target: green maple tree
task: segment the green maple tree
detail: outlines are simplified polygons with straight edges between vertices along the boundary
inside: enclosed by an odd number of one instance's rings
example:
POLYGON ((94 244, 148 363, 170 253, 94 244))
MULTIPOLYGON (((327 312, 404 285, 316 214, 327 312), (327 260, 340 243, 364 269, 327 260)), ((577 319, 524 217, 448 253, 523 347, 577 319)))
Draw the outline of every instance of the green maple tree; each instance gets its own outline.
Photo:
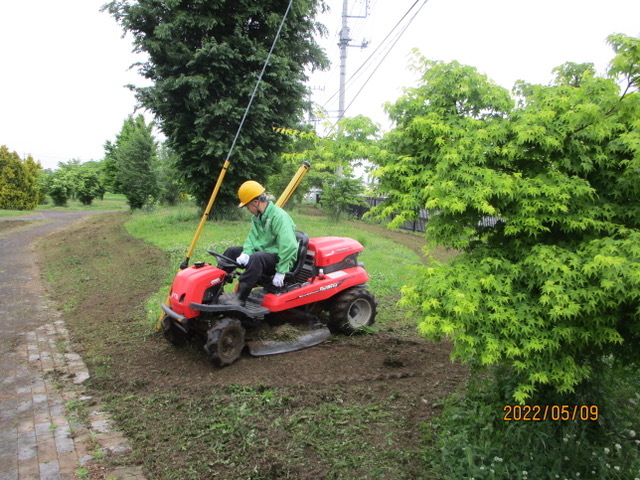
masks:
POLYGON ((606 362, 638 362, 640 358, 640 93, 640 39, 616 34, 608 37, 616 55, 606 76, 598 76, 590 64, 565 64, 555 70, 556 80, 548 86, 517 83, 513 96, 468 65, 429 61, 417 54, 416 65, 422 73, 421 83, 387 108, 397 127, 384 137, 379 172, 381 185, 390 197, 379 213, 385 217, 397 212, 396 225, 413 218, 421 207, 431 212, 426 234, 429 244, 450 247, 461 252, 449 263, 425 267, 403 291, 403 301, 414 308, 421 332, 431 339, 450 337, 454 342, 454 356, 476 366, 506 365, 516 380, 512 395, 520 403, 544 389, 569 393, 599 371, 606 362))

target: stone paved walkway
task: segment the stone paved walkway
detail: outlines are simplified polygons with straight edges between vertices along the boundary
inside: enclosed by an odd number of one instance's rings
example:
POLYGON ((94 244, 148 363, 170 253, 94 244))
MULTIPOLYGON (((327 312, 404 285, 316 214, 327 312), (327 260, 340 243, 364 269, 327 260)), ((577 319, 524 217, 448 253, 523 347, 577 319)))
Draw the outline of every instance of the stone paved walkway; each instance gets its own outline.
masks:
POLYGON ((64 322, 50 306, 43 293, 33 259, 33 239, 63 226, 81 215, 70 215, 66 218, 56 211, 49 219, 45 211, 41 222, 34 223, 33 227, 6 231, 0 234, 0 247, 2 254, 0 265, 0 317, 4 323, 0 328, 0 441, 0 480, 22 480, 33 479, 60 480, 90 478, 144 480, 140 467, 111 467, 119 457, 126 458, 130 448, 125 438, 115 430, 109 417, 91 397, 86 396, 83 384, 90 376, 81 357, 72 351, 64 322))

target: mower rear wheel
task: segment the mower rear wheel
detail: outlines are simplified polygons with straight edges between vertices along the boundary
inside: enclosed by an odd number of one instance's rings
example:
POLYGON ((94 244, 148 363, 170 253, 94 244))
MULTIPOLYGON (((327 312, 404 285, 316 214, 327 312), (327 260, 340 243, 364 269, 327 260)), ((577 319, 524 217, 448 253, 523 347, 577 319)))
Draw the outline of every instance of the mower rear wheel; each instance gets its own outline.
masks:
POLYGON ((367 327, 373 325, 377 312, 377 305, 374 297, 372 293, 363 287, 354 287, 339 294, 333 298, 329 310, 329 317, 328 326, 334 333, 352 334, 362 330, 363 327, 367 327))
POLYGON ((222 367, 234 363, 239 357, 245 345, 245 330, 238 319, 230 318, 223 318, 216 323, 212 328, 208 330, 205 348, 210 360, 215 366, 222 367))
POLYGON ((165 315, 163 318, 161 323, 162 327, 162 332, 165 339, 174 346, 179 347, 186 345, 188 343, 189 339, 188 335, 177 326, 174 323, 170 316, 165 315))

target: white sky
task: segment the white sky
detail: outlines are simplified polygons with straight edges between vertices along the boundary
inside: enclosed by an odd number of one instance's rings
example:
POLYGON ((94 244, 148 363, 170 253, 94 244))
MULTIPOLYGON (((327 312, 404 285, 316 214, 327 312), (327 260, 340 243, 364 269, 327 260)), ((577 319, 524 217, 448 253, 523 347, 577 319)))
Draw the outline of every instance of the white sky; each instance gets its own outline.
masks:
MULTIPOLYGON (((594 63, 598 72, 604 73, 614 53, 605 40, 611 33, 624 33, 631 36, 640 36, 640 0, 532 0, 419 0, 409 17, 421 6, 418 14, 383 63, 346 111, 346 117, 362 114, 375 120, 386 129, 391 125, 381 106, 386 102, 394 102, 402 93, 402 88, 417 86, 417 74, 408 70, 412 49, 417 48, 423 56, 431 60, 454 61, 473 66, 498 84, 510 90, 518 79, 547 85, 553 78, 552 69, 568 61, 594 63)), ((381 53, 372 53, 417 0, 368 0, 369 13, 366 19, 350 18, 348 22, 353 45, 361 45, 365 39, 370 41, 368 48, 347 48, 347 80, 353 75, 367 58, 373 55, 376 64, 381 53)), ((332 7, 331 19, 322 23, 330 27, 330 37, 325 41, 333 63, 332 72, 314 75, 312 86, 316 88, 312 99, 337 116, 339 81, 339 37, 343 0, 328 0, 332 7)), ((363 69, 347 87, 345 104, 349 105, 373 69, 363 69)), ((365 11, 365 0, 349 0, 349 14, 362 15, 365 11)))
POLYGON ((105 141, 114 139, 127 116, 134 112, 135 100, 133 93, 123 86, 130 83, 142 83, 142 77, 128 67, 137 60, 131 52, 131 38, 122 39, 122 30, 108 13, 100 13, 100 7, 106 2, 102 0, 0 0, 0 133, 0 143, 21 156, 31 154, 46 168, 55 168, 58 162, 76 158, 83 161, 103 159, 105 141))
MULTIPOLYGON (((134 113, 135 97, 124 85, 130 83, 141 85, 144 81, 130 65, 138 59, 132 54, 131 38, 122 38, 122 31, 110 15, 99 11, 105 0, 1 0, 0 8, 0 143, 21 156, 31 154, 47 168, 54 168, 59 161, 102 159, 104 142, 114 139, 127 115, 134 113)), ((521 79, 534 83, 548 83, 552 78, 551 69, 567 61, 594 63, 603 72, 613 54, 605 39, 610 33, 623 33, 634 36, 640 35, 640 0, 536 0, 428 0, 406 32, 347 112, 347 116, 364 114, 386 127, 382 104, 397 99, 403 87, 415 86, 415 75, 407 70, 409 53, 415 46, 427 59, 456 61, 476 67, 499 84, 510 89, 516 80, 521 79)), ((354 45, 370 40, 367 49, 348 48, 347 79, 369 57, 415 0, 370 0, 368 18, 348 20, 354 45)), ((329 28, 329 37, 322 41, 333 63, 332 71, 313 76, 310 86, 316 88, 313 99, 322 104, 338 90, 339 75, 338 38, 343 0, 327 0, 332 9, 330 16, 322 18, 329 28)), ((347 91, 347 105, 372 70, 365 71, 347 91)), ((349 0, 350 12, 356 15, 364 13, 365 0, 349 0)), ((325 108, 336 113, 337 95, 325 108)))

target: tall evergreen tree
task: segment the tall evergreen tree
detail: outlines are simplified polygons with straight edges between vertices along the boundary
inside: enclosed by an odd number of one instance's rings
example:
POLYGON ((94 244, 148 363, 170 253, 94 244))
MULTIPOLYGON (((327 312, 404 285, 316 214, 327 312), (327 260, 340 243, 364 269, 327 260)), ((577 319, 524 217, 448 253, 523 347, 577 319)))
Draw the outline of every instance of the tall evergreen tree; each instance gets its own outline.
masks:
POLYGON ((124 122, 120 131, 116 136, 115 141, 106 141, 104 146, 105 152, 105 156, 103 162, 104 183, 108 191, 121 194, 124 193, 122 185, 120 182, 120 170, 118 166, 117 150, 127 142, 129 138, 136 130, 141 129, 148 130, 148 134, 152 135, 153 124, 147 125, 143 115, 132 116, 131 114, 124 122))
MULTIPOLYGON (((202 204, 206 202, 229 149, 288 4, 288 0, 266 0, 259 2, 251 0, 198 0, 189 2, 177 0, 113 0, 105 7, 134 38, 135 50, 148 54, 148 60, 141 65, 140 73, 152 82, 151 86, 134 88, 140 104, 155 114, 171 148, 179 155, 179 167, 196 199, 202 204)), ((322 28, 314 19, 319 9, 325 7, 323 0, 296 0, 293 4, 232 158, 233 181, 224 183, 217 203, 235 204, 235 191, 240 183, 248 178, 264 179, 276 170, 278 155, 284 147, 286 138, 274 132, 272 126, 290 127, 296 125, 305 107, 305 68, 324 68, 327 64, 326 56, 313 39, 313 35, 322 28)))
POLYGON ((138 209, 150 203, 154 203, 158 196, 158 190, 154 167, 157 155, 157 144, 152 132, 153 124, 147 125, 141 115, 135 118, 130 117, 125 121, 113 151, 117 172, 116 180, 131 209, 138 209))

